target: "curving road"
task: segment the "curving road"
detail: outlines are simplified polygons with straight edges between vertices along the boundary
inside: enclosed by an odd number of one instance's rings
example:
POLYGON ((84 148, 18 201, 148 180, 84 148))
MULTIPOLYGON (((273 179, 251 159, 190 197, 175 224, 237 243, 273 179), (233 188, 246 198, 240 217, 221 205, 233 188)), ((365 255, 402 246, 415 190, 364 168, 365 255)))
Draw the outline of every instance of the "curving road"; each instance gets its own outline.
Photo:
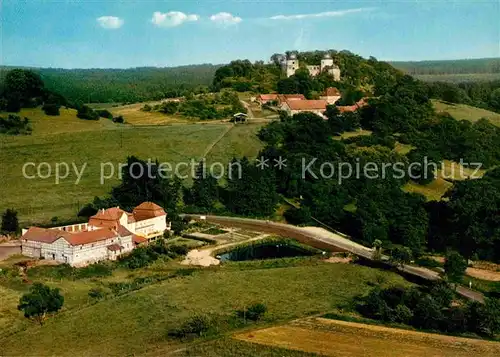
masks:
MULTIPOLYGON (((350 240, 347 236, 331 232, 321 228, 315 227, 299 227, 292 225, 261 220, 235 217, 220 216, 193 214, 182 214, 179 216, 197 220, 202 220, 227 226, 268 233, 294 238, 300 242, 314 247, 319 249, 337 252, 348 252, 373 261, 373 250, 350 240)), ((401 268, 397 268, 401 271, 426 280, 437 280, 441 279, 440 275, 436 272, 427 268, 405 265, 401 268)), ((478 292, 462 286, 458 286, 456 292, 462 296, 473 301, 484 302, 484 295, 478 292)), ((387 262, 388 256, 383 256, 382 260, 387 262)))

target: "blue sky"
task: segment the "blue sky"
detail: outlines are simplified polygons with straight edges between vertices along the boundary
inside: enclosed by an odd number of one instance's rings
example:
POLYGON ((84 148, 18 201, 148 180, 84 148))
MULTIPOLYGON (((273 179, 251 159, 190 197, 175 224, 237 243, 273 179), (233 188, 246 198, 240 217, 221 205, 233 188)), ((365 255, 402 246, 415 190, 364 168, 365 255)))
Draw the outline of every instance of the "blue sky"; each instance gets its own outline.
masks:
POLYGON ((3 65, 75 68, 121 68, 145 66, 172 66, 203 63, 226 63, 233 59, 267 60, 272 54, 287 50, 346 49, 365 57, 373 56, 383 60, 413 60, 500 57, 500 0, 424 1, 397 1, 265 0, 216 1, 204 0, 165 1, 135 0, 120 1, 116 0, 32 0, 26 1, 4 0, 1 7, 2 25, 1 61, 3 65))

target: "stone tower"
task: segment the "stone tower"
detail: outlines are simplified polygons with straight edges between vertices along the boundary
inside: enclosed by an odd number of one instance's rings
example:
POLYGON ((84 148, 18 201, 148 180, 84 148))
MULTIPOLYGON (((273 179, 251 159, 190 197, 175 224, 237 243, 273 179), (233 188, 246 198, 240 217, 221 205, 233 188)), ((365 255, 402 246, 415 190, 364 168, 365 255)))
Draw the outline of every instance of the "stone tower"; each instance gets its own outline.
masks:
POLYGON ((286 60, 285 62, 285 66, 286 76, 289 77, 293 75, 294 75, 296 70, 299 69, 299 62, 295 54, 291 54, 286 60))
POLYGON ((334 64, 334 62, 330 54, 326 53, 321 61, 321 72, 325 71, 325 70, 333 76, 336 81, 340 81, 340 70, 338 66, 334 64))

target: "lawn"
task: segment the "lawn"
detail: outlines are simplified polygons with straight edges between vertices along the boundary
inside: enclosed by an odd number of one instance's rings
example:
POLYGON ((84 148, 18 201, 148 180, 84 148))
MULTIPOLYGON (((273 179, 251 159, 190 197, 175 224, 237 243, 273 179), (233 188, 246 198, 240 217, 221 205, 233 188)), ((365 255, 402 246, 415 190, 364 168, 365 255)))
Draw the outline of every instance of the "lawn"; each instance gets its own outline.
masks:
MULTIPOLYGON (((0 136, 0 194, 2 198, 0 202, 0 212, 10 207, 18 210, 22 221, 29 221, 33 222, 48 221, 55 216, 65 219, 73 218, 81 206, 85 204, 97 196, 106 194, 112 186, 117 184, 118 163, 126 162, 127 155, 135 155, 142 159, 158 159, 162 162, 168 162, 174 165, 179 162, 188 162, 192 159, 199 160, 209 146, 227 129, 227 125, 215 124, 204 125, 181 125, 140 128, 122 126, 114 130, 75 131, 49 135, 37 135, 36 130, 32 136, 0 136), (26 162, 38 163, 47 161, 52 167, 52 176, 46 179, 37 178, 29 179, 23 177, 22 168, 26 162), (67 162, 71 171, 67 178, 56 184, 54 175, 55 163, 67 162), (100 184, 101 163, 109 163, 115 168, 115 177, 100 184), (71 169, 72 162, 81 170, 82 165, 87 164, 79 184, 75 184, 78 175, 71 169)), ((254 139, 245 137, 245 143, 240 143, 243 148, 249 140, 253 143, 254 139)), ((27 174, 32 175, 35 171, 31 166, 27 174)), ((188 169, 182 168, 182 172, 187 173, 188 169)), ((220 152, 219 157, 223 157, 224 153, 220 152)), ((47 173, 46 166, 42 173, 47 173)))
POLYGON ((241 158, 245 156, 250 159, 256 158, 259 152, 263 148, 263 144, 257 137, 257 132, 266 124, 237 124, 215 145, 207 156, 207 162, 211 163, 218 162, 227 163, 234 157, 241 158))
MULTIPOLYGON (((158 350, 165 354, 179 348, 179 342, 167 338, 167 332, 181 324, 195 314, 207 314, 221 318, 228 318, 234 315, 234 311, 256 302, 264 303, 269 308, 262 324, 275 323, 318 313, 323 313, 350 302, 354 296, 368 292, 379 281, 382 274, 385 278, 384 285, 407 284, 401 277, 393 273, 356 265, 332 264, 311 261, 312 264, 279 268, 263 268, 258 261, 253 269, 251 261, 243 266, 227 264, 220 267, 196 271, 193 275, 170 279, 121 296, 108 298, 94 305, 85 305, 89 285, 95 284, 93 280, 72 281, 64 291, 69 306, 41 327, 28 322, 17 312, 17 322, 25 329, 13 335, 0 338, 0 355, 127 355, 151 353, 156 355, 158 350)), ((164 272, 160 265, 133 274, 160 274, 164 272)), ((221 332, 232 330, 232 326, 223 325, 221 332)), ((10 309, 15 309, 15 304, 9 302, 10 309)), ((124 271, 119 279, 127 279, 124 271)), ((63 282, 55 282, 51 285, 66 284, 63 282)), ((248 347, 250 351, 260 349, 248 347)), ((209 356, 218 354, 212 351, 209 356)))
POLYGON ((437 100, 432 100, 434 107, 437 112, 447 112, 453 117, 458 120, 468 120, 472 122, 475 122, 482 118, 488 119, 491 123, 495 125, 500 126, 500 114, 494 112, 479 108, 463 104, 456 104, 448 103, 437 100))
MULTIPOLYGON (((191 122, 188 118, 176 115, 169 115, 154 111, 146 112, 141 110, 145 104, 153 105, 162 103, 161 101, 157 102, 139 103, 116 107, 108 108, 109 111, 115 116, 123 116, 126 123, 137 126, 146 125, 157 125, 176 124, 181 123, 185 124, 191 122)), ((198 122, 198 119, 193 120, 198 122)))
POLYGON ((459 180, 464 180, 470 178, 476 178, 474 179, 481 178, 486 172, 486 170, 480 169, 476 172, 475 167, 469 167, 465 165, 463 166, 456 162, 448 160, 443 160, 442 164, 438 171, 438 175, 446 179, 459 180))
MULTIPOLYGON (((77 132, 110 129, 114 129, 119 128, 120 124, 114 124, 111 120, 102 118, 96 121, 92 120, 84 120, 76 117, 77 111, 74 109, 70 109, 60 108, 60 116, 47 116, 40 108, 24 108, 18 113, 14 113, 22 118, 26 117, 29 119, 33 129, 31 136, 44 136, 48 134, 71 133, 77 132)), ((4 116, 9 115, 6 113, 0 113, 0 116, 4 116)), ((0 136, 0 144, 3 140, 4 136, 0 136)))
POLYGON ((349 132, 345 132, 343 133, 339 136, 334 136, 333 138, 336 140, 347 139, 353 137, 360 136, 364 136, 371 135, 372 133, 372 131, 363 129, 358 129, 360 130, 357 130, 349 132))
POLYGON ((405 192, 409 192, 418 193, 424 195, 428 201, 439 201, 443 196, 453 185, 453 184, 447 181, 439 177, 430 183, 425 185, 421 185, 411 181, 407 183, 402 187, 405 192))

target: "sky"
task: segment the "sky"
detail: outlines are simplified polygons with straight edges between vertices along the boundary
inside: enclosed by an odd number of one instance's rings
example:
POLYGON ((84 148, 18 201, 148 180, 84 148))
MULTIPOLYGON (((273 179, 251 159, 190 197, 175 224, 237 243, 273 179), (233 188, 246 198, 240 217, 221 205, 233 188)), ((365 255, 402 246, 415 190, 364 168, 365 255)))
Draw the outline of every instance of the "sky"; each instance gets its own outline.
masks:
POLYGON ((500 57, 500 0, 429 0, 425 1, 337 0, 244 0, 234 1, 194 0, 172 1, 138 0, 2 0, 0 4, 1 20, 0 60, 2 65, 67 68, 123 68, 149 66, 163 67, 205 63, 227 63, 235 59, 268 60, 272 54, 292 50, 348 50, 364 57, 373 56, 381 60, 430 60, 493 57, 500 57))

